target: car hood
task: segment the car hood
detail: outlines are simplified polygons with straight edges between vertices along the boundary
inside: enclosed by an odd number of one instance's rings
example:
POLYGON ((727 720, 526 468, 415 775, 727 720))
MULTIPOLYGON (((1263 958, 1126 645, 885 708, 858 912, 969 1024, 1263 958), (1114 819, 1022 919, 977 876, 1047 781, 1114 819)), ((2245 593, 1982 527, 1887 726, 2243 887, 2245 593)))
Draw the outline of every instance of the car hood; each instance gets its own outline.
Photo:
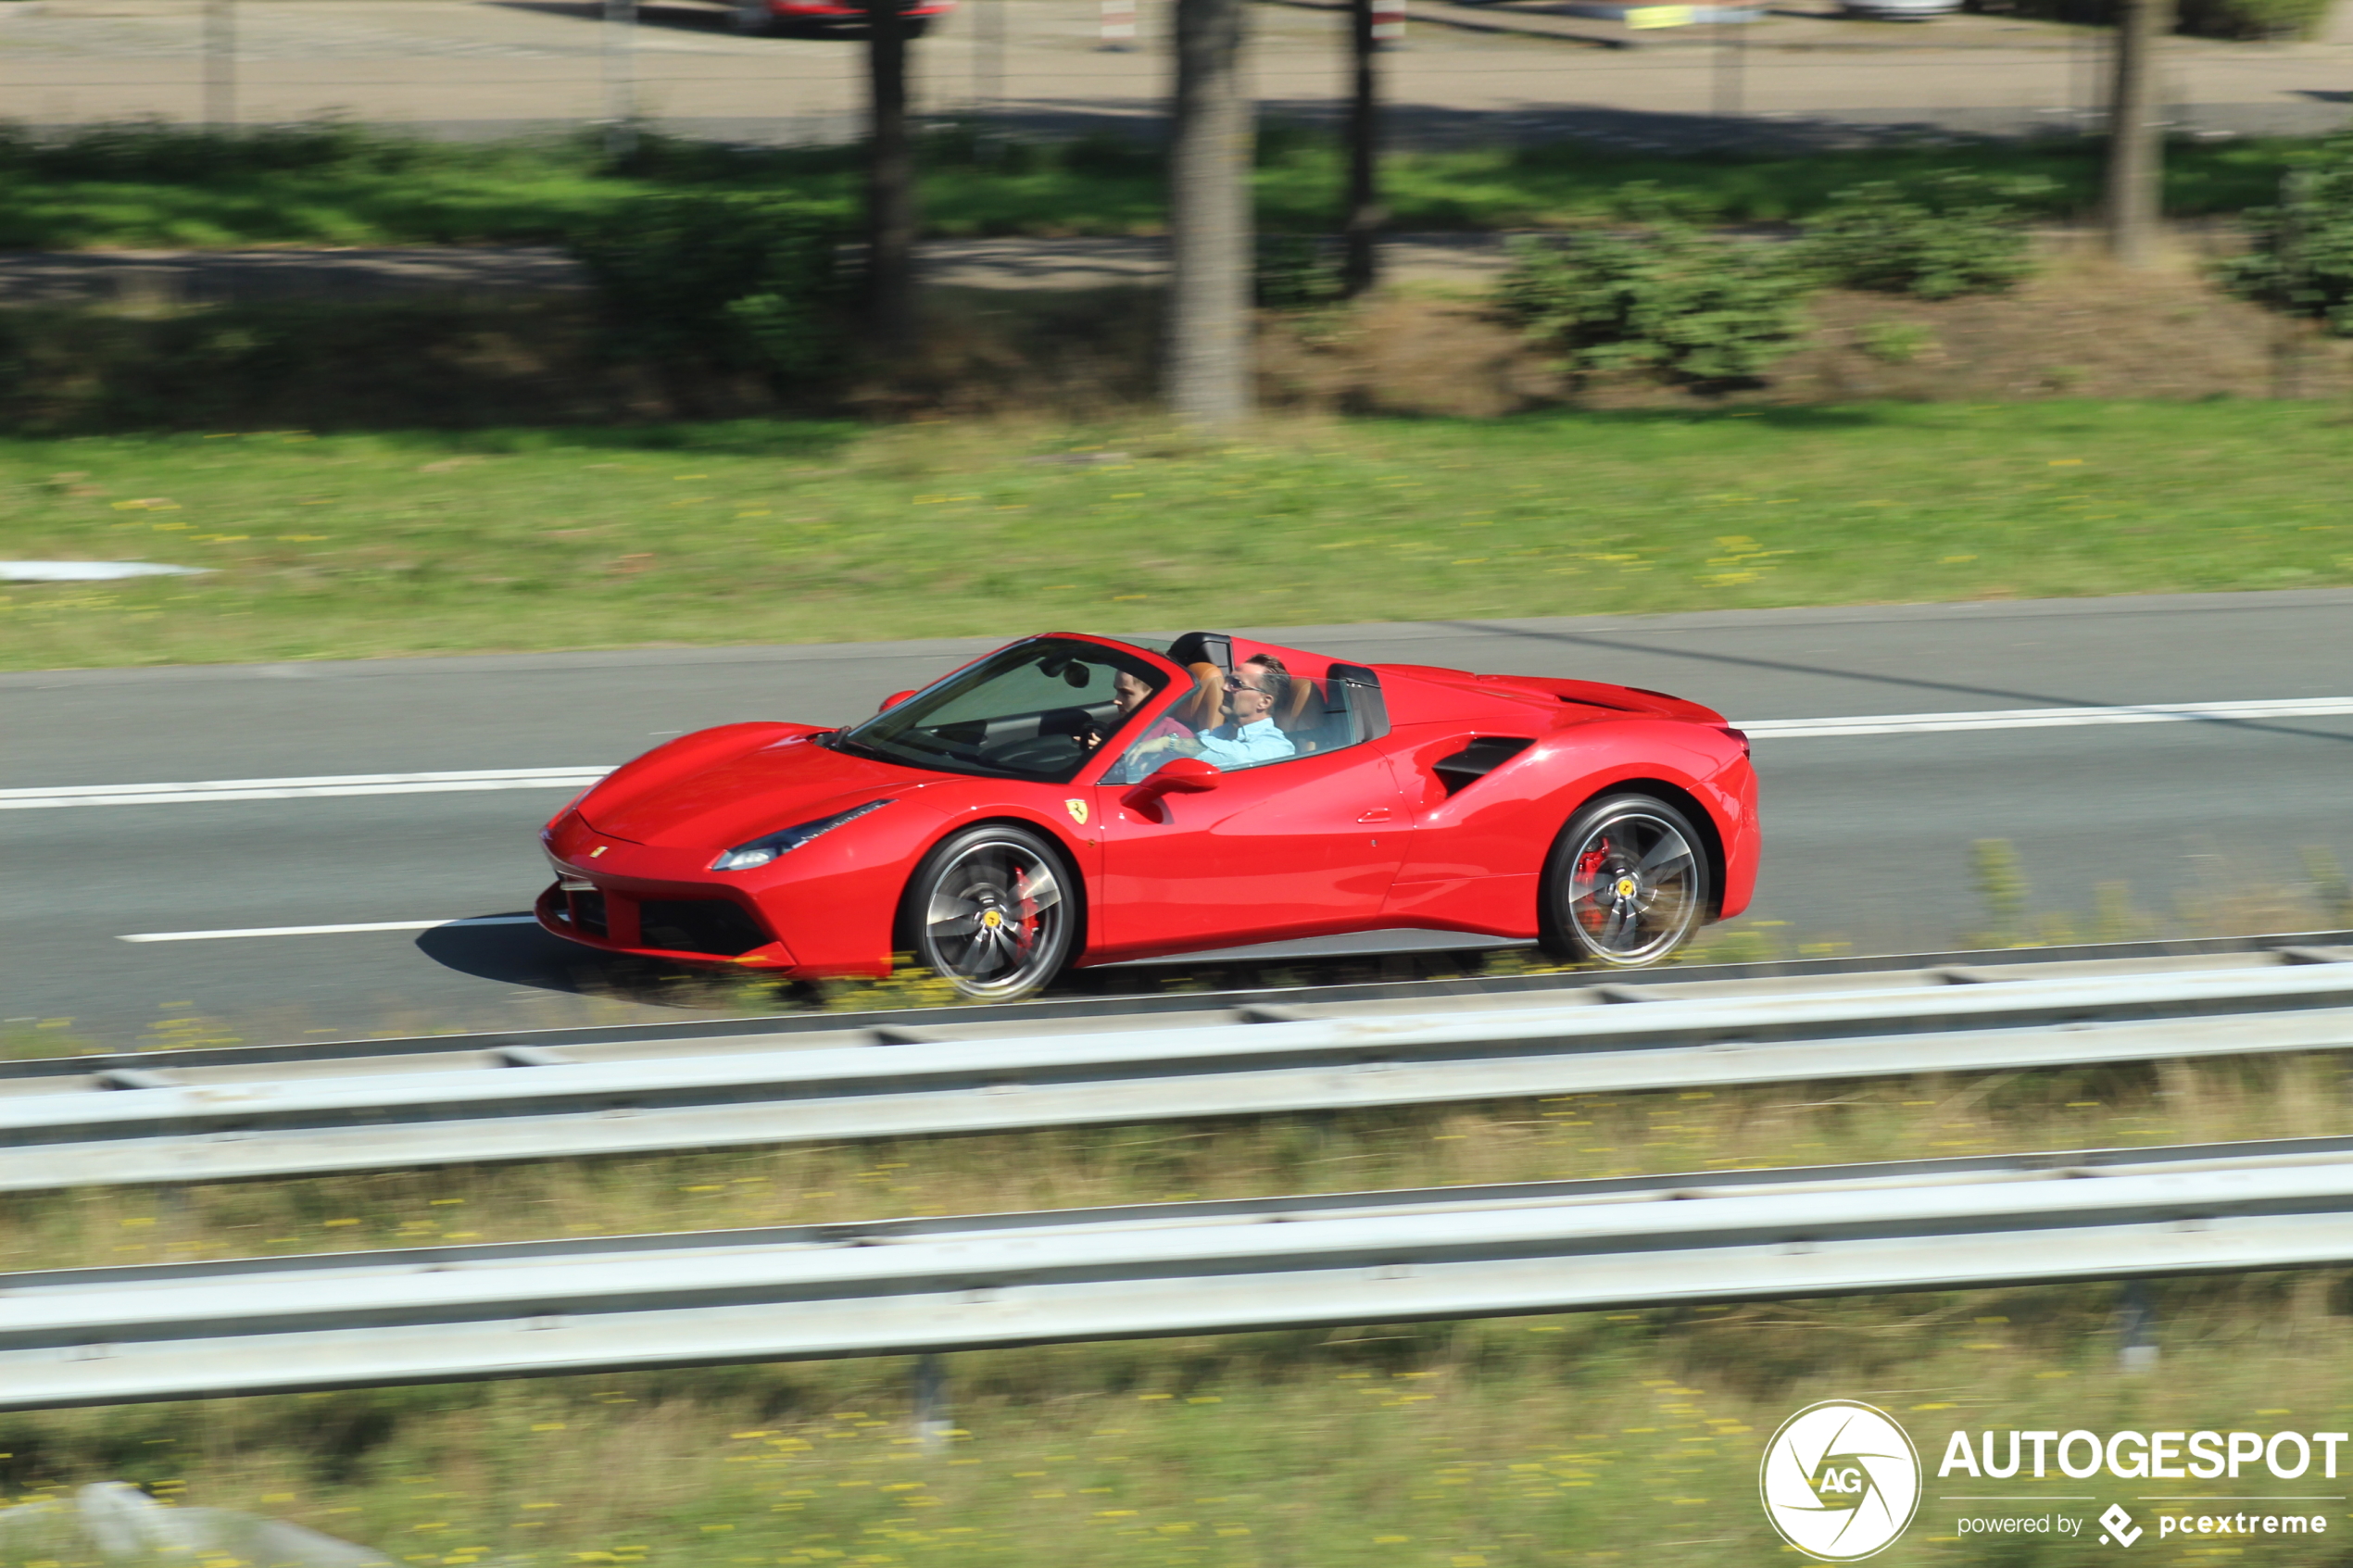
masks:
POLYGON ((609 837, 649 846, 718 850, 846 809, 867 799, 923 787, 937 780, 922 771, 837 752, 810 739, 816 732, 765 725, 742 725, 685 737, 619 770, 577 804, 577 811, 595 831, 609 837), (765 734, 728 735, 748 729, 765 734))

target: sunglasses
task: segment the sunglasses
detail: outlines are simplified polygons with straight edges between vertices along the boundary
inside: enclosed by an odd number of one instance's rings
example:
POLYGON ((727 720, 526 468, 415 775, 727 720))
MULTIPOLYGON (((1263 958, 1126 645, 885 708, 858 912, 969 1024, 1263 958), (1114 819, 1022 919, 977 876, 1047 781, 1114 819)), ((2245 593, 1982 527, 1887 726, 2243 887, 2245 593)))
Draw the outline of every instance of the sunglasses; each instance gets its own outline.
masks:
POLYGON ((1238 678, 1229 676, 1226 678, 1223 684, 1225 689, 1230 692, 1244 691, 1252 692, 1261 695, 1268 695, 1263 688, 1252 685, 1238 678))

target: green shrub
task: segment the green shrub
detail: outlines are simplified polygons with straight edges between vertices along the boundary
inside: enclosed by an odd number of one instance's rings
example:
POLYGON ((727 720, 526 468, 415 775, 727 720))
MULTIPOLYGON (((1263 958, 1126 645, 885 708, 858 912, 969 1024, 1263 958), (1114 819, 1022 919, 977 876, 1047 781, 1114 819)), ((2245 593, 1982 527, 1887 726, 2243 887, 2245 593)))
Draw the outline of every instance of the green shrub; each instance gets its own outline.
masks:
POLYGON ((1865 323, 1856 333, 1856 345, 1869 357, 1890 365, 1909 364, 1935 346, 1935 336, 1927 327, 1915 323, 1881 320, 1865 323))
POLYGON ((841 261, 844 229, 831 213, 773 196, 745 193, 696 193, 649 197, 624 205, 575 237, 571 247, 602 295, 610 344, 619 353, 671 365, 763 372, 783 391, 823 380, 842 368, 851 345, 847 324, 856 280, 841 261))
POLYGON ((2001 292, 2032 274, 2034 266, 2020 205, 2047 194, 2046 181, 1998 182, 1969 174, 1947 171, 1933 178, 1923 191, 1881 181, 1836 193, 1828 209, 1803 226, 1798 259, 1825 284, 1941 299, 1969 293, 2001 292))
POLYGON ((92 125, 57 137, 35 136, 20 126, 0 127, 0 170, 57 181, 193 182, 303 170, 399 172, 432 156, 432 149, 422 141, 346 121, 326 119, 295 125, 229 129, 193 128, 157 119, 92 125))
POLYGON ((1280 310, 1313 309, 1337 303, 1345 294, 1340 257, 1318 236, 1290 234, 1261 234, 1257 242, 1253 284, 1255 301, 1261 307, 1280 310))
POLYGON ((1073 174, 1107 178, 1155 176, 1164 172, 1166 157, 1164 149, 1112 131, 1089 132, 1059 145, 1060 167, 1073 174))
POLYGON ((1527 238, 1513 243, 1511 266, 1500 286, 1499 301, 1505 315, 1535 336, 1557 344, 1573 370, 1649 369, 1683 380, 1705 383, 1749 379, 1793 347, 1805 323, 1799 304, 1806 284, 1782 246, 1718 237, 1673 219, 1655 217, 1638 232, 1585 233, 1562 245, 1527 238))
MULTIPOLYGON (((2309 37, 2328 12, 2332 0, 2175 0, 2175 31, 2188 35, 2234 39, 2280 39, 2309 37)), ((2011 14, 2083 25, 2112 26, 2116 12, 2115 0, 2012 0, 2007 5, 1984 4, 1982 9, 2004 9, 2011 14)))
POLYGON ((2221 280, 2232 292, 2286 312, 2323 320, 2337 335, 2353 336, 2353 132, 2334 138, 2318 166, 2293 171, 2285 178, 2280 205, 2249 210, 2245 219, 2251 251, 2221 264, 2221 280))

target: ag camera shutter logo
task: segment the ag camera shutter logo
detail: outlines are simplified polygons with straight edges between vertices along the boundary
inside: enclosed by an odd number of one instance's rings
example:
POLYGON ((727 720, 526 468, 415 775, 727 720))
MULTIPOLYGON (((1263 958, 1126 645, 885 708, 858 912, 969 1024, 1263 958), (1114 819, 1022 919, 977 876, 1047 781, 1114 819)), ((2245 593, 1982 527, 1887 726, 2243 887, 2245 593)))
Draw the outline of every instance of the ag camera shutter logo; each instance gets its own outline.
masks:
POLYGON ((1894 1541, 1913 1520, 1920 1499, 1920 1462, 1909 1437, 1891 1417, 1871 1406, 1831 1399, 1805 1408, 1783 1423, 1768 1445, 1760 1471, 1760 1493, 1767 1516, 1781 1537, 1802 1553, 1824 1562, 1845 1562, 1869 1558, 1894 1541))

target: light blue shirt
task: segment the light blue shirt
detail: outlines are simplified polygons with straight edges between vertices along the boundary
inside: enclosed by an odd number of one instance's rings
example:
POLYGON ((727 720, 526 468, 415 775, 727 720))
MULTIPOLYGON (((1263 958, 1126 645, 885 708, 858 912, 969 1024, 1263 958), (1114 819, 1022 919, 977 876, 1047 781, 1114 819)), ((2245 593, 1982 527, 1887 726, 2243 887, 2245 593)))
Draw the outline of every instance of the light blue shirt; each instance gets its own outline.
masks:
POLYGON ((1202 758, 1228 771, 1252 767, 1294 756, 1297 748, 1290 737, 1266 718, 1238 727, 1228 723, 1200 734, 1197 738, 1202 758))

